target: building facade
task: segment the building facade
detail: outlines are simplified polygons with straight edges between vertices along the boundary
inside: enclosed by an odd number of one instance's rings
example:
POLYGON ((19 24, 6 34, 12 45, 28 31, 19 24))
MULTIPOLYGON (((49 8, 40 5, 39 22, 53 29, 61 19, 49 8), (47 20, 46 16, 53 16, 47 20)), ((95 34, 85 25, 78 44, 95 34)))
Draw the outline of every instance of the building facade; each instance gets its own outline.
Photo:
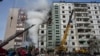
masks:
MULTIPOLYGON (((24 21, 26 20, 26 16, 25 11, 17 8, 11 8, 9 14, 7 22, 6 30, 5 35, 5 39, 7 39, 11 36, 15 34, 16 32, 20 32, 20 31, 24 30, 25 26, 25 22, 24 21)), ((24 41, 24 36, 26 35, 22 34, 16 37, 16 38, 12 40, 5 46, 3 47, 6 49, 13 48, 17 48, 21 46, 23 41, 24 41)))
MULTIPOLYGON (((89 39, 95 36, 95 37, 100 38, 100 3, 92 2, 74 2, 76 3, 72 2, 67 2, 69 3, 63 2, 57 2, 56 4, 56 2, 52 4, 51 9, 52 7, 51 12, 51 17, 52 21, 49 25, 47 22, 46 27, 46 29, 44 29, 46 32, 46 43, 44 44, 47 50, 48 49, 54 49, 58 46, 59 46, 65 31, 66 26, 68 22, 70 14, 71 14, 72 10, 74 10, 74 12, 72 18, 71 26, 69 31, 68 34, 66 41, 66 47, 68 48, 68 52, 69 51, 79 50, 81 48, 85 48, 87 49, 89 45, 87 44, 89 44, 88 41, 89 39)), ((41 41, 40 42, 41 44, 41 41)))

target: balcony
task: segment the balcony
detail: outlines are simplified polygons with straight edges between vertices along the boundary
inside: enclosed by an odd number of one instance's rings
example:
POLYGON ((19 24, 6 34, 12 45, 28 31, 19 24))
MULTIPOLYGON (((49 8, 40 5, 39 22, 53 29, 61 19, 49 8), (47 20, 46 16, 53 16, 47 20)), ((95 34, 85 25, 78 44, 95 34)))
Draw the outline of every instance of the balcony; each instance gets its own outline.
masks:
POLYGON ((75 16, 75 18, 89 18, 89 16, 75 16))
POLYGON ((88 7, 74 7, 74 9, 88 9, 88 7))
POLYGON ((86 11, 76 11, 73 13, 89 13, 86 11))
POLYGON ((91 23, 88 21, 76 21, 76 23, 80 23, 89 24, 91 23))
POLYGON ((92 34, 92 32, 83 32, 79 33, 78 31, 77 35, 81 35, 82 34, 83 35, 92 34))
POLYGON ((85 40, 83 41, 86 41, 90 40, 85 37, 78 38, 79 41, 85 40))
POLYGON ((85 45, 78 45, 81 47, 89 47, 88 44, 83 44, 85 45))
POLYGON ((74 12, 88 12, 88 10, 83 8, 74 8, 74 12))
POLYGON ((74 3, 74 6, 77 7, 87 7, 87 4, 79 3, 74 3))

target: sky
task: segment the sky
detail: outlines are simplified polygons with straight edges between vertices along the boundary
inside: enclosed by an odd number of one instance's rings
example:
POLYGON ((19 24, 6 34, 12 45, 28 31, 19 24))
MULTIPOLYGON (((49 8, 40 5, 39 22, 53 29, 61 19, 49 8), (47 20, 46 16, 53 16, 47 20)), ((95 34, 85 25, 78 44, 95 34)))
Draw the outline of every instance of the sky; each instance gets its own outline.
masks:
MULTIPOLYGON (((5 31, 6 29, 7 19, 9 11, 9 9, 13 7, 22 8, 26 8, 27 5, 25 4, 27 4, 26 1, 31 1, 29 0, 2 0, 4 1, 0 2, 0 40, 4 40, 5 31)), ((100 0, 66 0, 64 1, 71 2, 89 2, 93 1, 100 2, 100 0)), ((61 0, 48 0, 50 4, 52 2, 57 2, 61 0)), ((35 2, 35 0, 31 0, 34 2, 35 2)))

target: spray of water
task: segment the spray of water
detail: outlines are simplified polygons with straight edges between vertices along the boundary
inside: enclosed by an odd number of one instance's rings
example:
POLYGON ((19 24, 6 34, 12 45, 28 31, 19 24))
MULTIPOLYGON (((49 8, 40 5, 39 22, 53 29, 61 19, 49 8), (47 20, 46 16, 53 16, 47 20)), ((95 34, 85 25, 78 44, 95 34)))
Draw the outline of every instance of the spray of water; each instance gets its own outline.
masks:
POLYGON ((48 14, 50 7, 49 9, 49 5, 47 1, 48 0, 36 0, 38 1, 34 3, 31 9, 31 11, 30 9, 27 13, 27 16, 28 20, 26 21, 30 26, 34 24, 35 24, 35 26, 29 30, 29 36, 31 39, 34 44, 35 42, 35 47, 39 46, 38 45, 38 33, 39 25, 40 25, 45 22, 46 22, 48 18, 48 14))

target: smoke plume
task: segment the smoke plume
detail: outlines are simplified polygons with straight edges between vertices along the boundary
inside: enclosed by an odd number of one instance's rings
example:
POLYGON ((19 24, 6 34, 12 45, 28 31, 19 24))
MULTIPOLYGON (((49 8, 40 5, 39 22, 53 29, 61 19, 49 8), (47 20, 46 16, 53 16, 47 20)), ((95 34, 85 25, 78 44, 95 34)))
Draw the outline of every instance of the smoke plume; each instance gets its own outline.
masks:
POLYGON ((38 1, 34 3, 33 6, 31 5, 32 8, 30 8, 32 9, 27 12, 27 16, 28 20, 26 21, 30 26, 34 24, 36 26, 32 26, 34 27, 30 29, 29 32, 29 36, 31 39, 34 44, 35 42, 35 47, 38 47, 38 33, 39 25, 40 25, 45 22, 46 22, 48 18, 48 14, 50 7, 49 9, 49 5, 47 1, 48 0, 36 0, 38 1))

